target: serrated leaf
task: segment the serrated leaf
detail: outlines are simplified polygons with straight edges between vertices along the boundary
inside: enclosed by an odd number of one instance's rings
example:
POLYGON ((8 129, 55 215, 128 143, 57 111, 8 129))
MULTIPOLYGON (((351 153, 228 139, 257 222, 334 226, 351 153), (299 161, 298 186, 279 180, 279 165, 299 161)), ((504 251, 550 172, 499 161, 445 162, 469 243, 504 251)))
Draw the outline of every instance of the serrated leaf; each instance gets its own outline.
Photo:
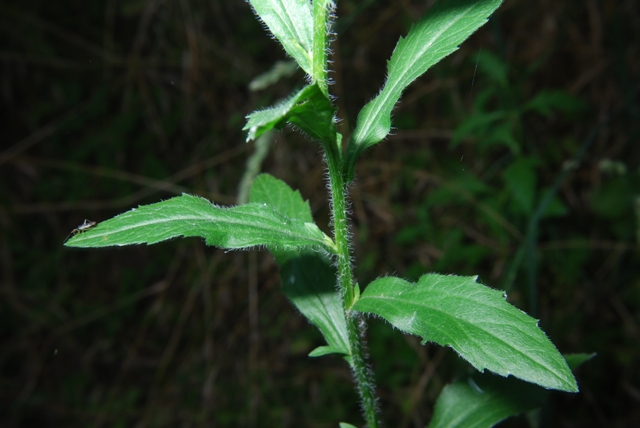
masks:
POLYGON ((461 43, 486 22, 488 18, 502 2, 502 0, 440 0, 413 26, 405 38, 401 37, 388 64, 388 78, 380 94, 365 106, 358 115, 357 124, 348 147, 346 166, 349 179, 353 177, 353 167, 361 152, 385 138, 391 129, 391 112, 407 86, 431 67, 442 59, 456 50, 461 43))
POLYGON ((286 51, 300 66, 308 74, 312 74, 313 23, 311 2, 307 0, 249 0, 256 13, 282 45, 286 51))
POLYGON ((265 204, 249 204, 228 208, 215 206, 205 198, 185 194, 165 201, 143 206, 129 211, 101 223, 89 230, 79 233, 64 244, 71 247, 95 247, 118 246, 147 243, 151 244, 178 237, 203 237, 208 245, 231 249, 239 249, 257 246, 267 246, 275 248, 302 247, 321 247, 328 251, 333 251, 333 242, 315 224, 286 217, 273 208, 265 204))
MULTIPOLYGON (((487 373, 476 373, 469 376, 465 376, 444 388, 437 400, 433 417, 428 428, 488 428, 509 417, 518 415, 541 407, 548 396, 549 391, 535 385, 512 378, 503 378, 487 373)), ((569 366, 574 370, 581 364, 592 358, 596 354, 569 354, 564 356, 569 366)))
POLYGON ((537 324, 536 320, 506 302, 504 293, 478 284, 475 277, 463 277, 429 274, 422 276, 416 285, 395 277, 380 278, 368 285, 353 309, 379 315, 404 332, 421 336, 424 344, 428 341, 451 347, 463 358, 480 371, 486 369, 505 377, 511 375, 546 388, 574 392, 578 390, 576 382, 564 359, 537 324))
MULTIPOLYGON (((346 327, 346 321, 342 307, 341 297, 336 286, 336 272, 332 262, 327 256, 317 251, 303 250, 298 251, 288 250, 270 249, 279 265, 284 293, 307 319, 321 331, 328 345, 317 348, 309 354, 314 357, 330 354, 340 354, 349 358, 350 352, 346 327)), ((267 174, 260 174, 255 180, 252 186, 250 200, 257 203, 266 203, 279 211, 282 215, 309 223, 313 217, 308 202, 304 201, 298 190, 294 191, 285 183, 267 174)))
POLYGON ((286 123, 290 123, 309 135, 313 139, 328 142, 333 142, 336 136, 334 119, 335 111, 329 99, 322 92, 317 84, 311 84, 299 91, 286 101, 267 109, 254 112, 247 116, 248 121, 243 130, 248 130, 247 141, 253 140, 269 129, 281 129, 286 123))

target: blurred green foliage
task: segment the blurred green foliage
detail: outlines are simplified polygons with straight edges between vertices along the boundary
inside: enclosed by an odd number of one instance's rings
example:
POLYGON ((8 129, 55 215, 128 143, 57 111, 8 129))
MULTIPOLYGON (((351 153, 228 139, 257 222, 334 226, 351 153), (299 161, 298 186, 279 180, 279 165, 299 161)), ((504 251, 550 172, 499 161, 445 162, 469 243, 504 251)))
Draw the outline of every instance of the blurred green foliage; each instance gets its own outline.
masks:
MULTIPOLYGON (((155 246, 91 252, 65 250, 61 245, 68 233, 85 219, 102 220, 133 207, 185 192, 199 194, 223 205, 234 204, 247 155, 252 151, 240 130, 246 113, 288 95, 296 78, 284 79, 256 93, 248 89, 250 81, 286 58, 241 1, 119 2, 56 2, 7 0, 0 5, 2 136, 0 155, 0 386, 0 417, 6 427, 89 426, 323 426, 359 414, 349 374, 338 361, 306 357, 322 341, 280 294, 277 270, 267 255, 223 254, 194 240, 155 246)), ((510 3, 466 46, 409 89, 394 115, 395 135, 364 154, 352 191, 358 277, 362 285, 389 271, 414 281, 423 272, 478 274, 484 283, 508 289, 510 301, 525 310, 530 306, 528 268, 531 256, 536 269, 535 294, 542 326, 562 352, 598 352, 578 373, 581 395, 553 396, 541 414, 557 426, 639 426, 640 284, 640 154, 637 97, 638 44, 637 1, 559 4, 510 3), (531 217, 563 171, 568 171, 539 221, 534 254, 524 247, 531 217), (573 161, 591 132, 609 118, 582 158, 573 161)), ((338 1, 340 39, 334 51, 337 106, 351 119, 378 88, 395 41, 428 6, 426 2, 366 2, 338 1)), ((370 344, 384 407, 403 427, 427 425, 438 391, 468 367, 448 350, 419 345, 418 339, 394 334, 389 326, 370 319, 370 344)), ((274 138, 264 168, 309 197, 315 218, 328 223, 322 165, 317 148, 287 130, 274 138)), ((523 426, 524 418, 507 423, 523 426)))

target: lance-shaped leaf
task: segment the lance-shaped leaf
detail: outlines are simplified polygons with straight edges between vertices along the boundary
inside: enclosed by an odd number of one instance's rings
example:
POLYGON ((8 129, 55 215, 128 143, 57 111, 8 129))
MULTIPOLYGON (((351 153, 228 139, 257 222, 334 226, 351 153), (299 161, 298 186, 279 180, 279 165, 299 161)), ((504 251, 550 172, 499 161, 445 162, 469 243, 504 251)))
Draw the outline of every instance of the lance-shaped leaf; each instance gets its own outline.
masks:
POLYGON ((487 369, 505 377, 511 375, 543 387, 577 393, 577 384, 565 360, 537 324, 536 320, 506 302, 504 293, 478 284, 475 277, 461 277, 430 274, 422 276, 416 284, 393 277, 380 278, 369 284, 353 309, 379 315, 404 332, 421 336, 424 343, 428 341, 451 347, 463 358, 480 371, 487 369))
POLYGON ((314 139, 326 142, 333 142, 336 137, 335 124, 334 120, 335 110, 327 96, 323 94, 317 84, 307 86, 282 103, 266 109, 254 112, 247 116, 248 121, 243 130, 248 130, 247 141, 253 140, 269 129, 281 129, 286 123, 290 123, 297 127, 314 139))
MULTIPOLYGON (((324 254, 306 249, 300 250, 281 250, 271 249, 280 267, 283 290, 286 295, 307 319, 321 331, 328 345, 317 348, 309 355, 318 356, 334 353, 350 357, 350 351, 345 318, 339 293, 336 284, 336 271, 330 259, 324 254)), ((266 203, 276 209, 283 215, 306 222, 312 222, 312 216, 308 202, 304 201, 298 191, 294 191, 283 182, 267 174, 261 174, 255 180, 252 187, 250 201, 258 203, 266 203)))
MULTIPOLYGON (((550 392, 536 385, 513 378, 502 378, 489 373, 476 373, 472 375, 465 376, 444 388, 439 396, 435 406, 433 418, 427 428, 489 428, 509 417, 518 415, 541 407, 550 392)), ((574 354, 564 356, 572 370, 585 361, 592 358, 595 354, 574 354)))
POLYGON ((231 249, 239 249, 257 246, 268 246, 274 248, 305 247, 322 247, 329 251, 334 252, 334 243, 314 223, 288 218, 266 204, 248 204, 228 208, 215 206, 207 200, 200 197, 184 194, 168 200, 131 210, 99 224, 94 228, 78 233, 66 242, 65 246, 76 247, 95 247, 118 246, 146 243, 151 244, 177 237, 203 237, 208 245, 231 249))
POLYGON ((488 20, 487 19, 503 0, 439 0, 411 29, 405 39, 401 37, 388 64, 388 77, 380 94, 362 108, 358 115, 356 128, 349 143, 347 157, 345 165, 349 178, 353 179, 353 167, 358 156, 367 148, 379 142, 387 136, 391 127, 391 112, 406 87, 433 65, 457 49, 460 44, 488 20))
POLYGON ((286 51, 300 66, 308 74, 312 74, 313 23, 311 2, 307 0, 249 0, 256 13, 282 45, 286 51))

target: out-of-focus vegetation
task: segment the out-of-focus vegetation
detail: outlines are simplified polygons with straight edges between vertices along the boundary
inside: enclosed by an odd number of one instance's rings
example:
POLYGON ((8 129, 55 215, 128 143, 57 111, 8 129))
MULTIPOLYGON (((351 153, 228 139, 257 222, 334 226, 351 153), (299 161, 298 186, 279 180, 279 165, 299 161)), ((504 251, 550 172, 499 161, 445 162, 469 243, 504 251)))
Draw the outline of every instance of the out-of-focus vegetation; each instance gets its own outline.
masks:
MULTIPOLYGON (((224 254, 194 239, 155 246, 99 251, 72 251, 61 246, 68 233, 86 218, 97 222, 137 205, 189 191, 226 205, 235 203, 246 159, 253 149, 240 131, 246 114, 289 93, 300 75, 251 92, 250 81, 285 58, 241 0, 57 2, 8 0, 0 4, 2 135, 0 150, 0 338, 0 415, 6 427, 49 426, 326 426, 359 413, 348 373, 338 361, 306 358, 321 340, 280 294, 278 272, 267 253, 224 254)), ((413 280, 422 272, 478 274, 484 282, 505 287, 511 302, 541 318, 541 325, 562 352, 598 352, 598 356, 578 369, 579 395, 554 394, 540 415, 546 425, 622 427, 640 425, 640 113, 637 102, 640 71, 640 7, 635 1, 533 2, 508 1, 485 28, 408 90, 394 114, 395 135, 364 154, 351 193, 359 277, 363 284, 388 271, 413 280)), ((387 2, 343 0, 338 2, 339 44, 334 44, 335 84, 331 87, 345 116, 352 118, 382 85, 385 62, 398 39, 432 2, 387 2)), ((449 380, 468 369, 451 352, 391 333, 391 327, 372 320, 368 334, 385 410, 406 427, 423 427, 431 416, 436 395, 449 380)), ((263 169, 293 185, 311 200, 316 219, 326 219, 323 170, 317 147, 290 130, 276 135, 263 169)), ((522 427, 524 419, 504 423, 522 427)))

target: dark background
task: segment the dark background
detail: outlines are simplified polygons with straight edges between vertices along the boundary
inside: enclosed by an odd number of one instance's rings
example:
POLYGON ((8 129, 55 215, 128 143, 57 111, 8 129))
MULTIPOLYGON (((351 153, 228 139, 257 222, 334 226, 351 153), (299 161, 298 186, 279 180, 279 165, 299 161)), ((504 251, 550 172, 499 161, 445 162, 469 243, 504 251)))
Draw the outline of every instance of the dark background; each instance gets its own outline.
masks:
MULTIPOLYGON (((338 421, 361 422, 347 366, 332 356, 313 360, 306 356, 322 340, 279 292, 278 270, 267 252, 231 252, 206 247, 199 239, 178 240, 157 245, 87 251, 63 248, 64 239, 86 218, 98 222, 137 206, 186 192, 202 195, 222 205, 234 204, 246 159, 254 149, 241 131, 245 114, 279 100, 304 82, 300 71, 261 91, 249 91, 248 82, 286 57, 241 0, 182 0, 82 1, 4 0, 0 5, 0 281, 0 425, 8 427, 82 427, 301 426, 336 427, 338 421)), ((546 427, 640 427, 640 161, 638 91, 640 71, 640 6, 637 1, 589 0, 582 2, 507 0, 490 22, 457 51, 412 85, 394 112, 394 134, 362 156, 351 192, 357 275, 362 285, 387 272, 414 280, 423 272, 478 274, 482 283, 507 290, 510 302, 533 314, 562 353, 595 352, 599 355, 578 369, 579 395, 553 393, 544 411, 546 427), (540 205, 547 191, 553 196, 547 210, 540 205)), ((332 87, 347 136, 362 105, 376 94, 384 79, 386 62, 400 36, 433 2, 339 0, 332 87)), ((421 427, 428 423, 440 388, 468 369, 451 351, 426 345, 371 319, 369 331, 370 349, 387 427, 421 427)), ((276 135, 262 169, 284 180, 310 200, 318 224, 327 231, 328 209, 319 144, 306 141, 297 131, 286 130, 276 135)), ((507 423, 523 427, 525 418, 507 423)))

